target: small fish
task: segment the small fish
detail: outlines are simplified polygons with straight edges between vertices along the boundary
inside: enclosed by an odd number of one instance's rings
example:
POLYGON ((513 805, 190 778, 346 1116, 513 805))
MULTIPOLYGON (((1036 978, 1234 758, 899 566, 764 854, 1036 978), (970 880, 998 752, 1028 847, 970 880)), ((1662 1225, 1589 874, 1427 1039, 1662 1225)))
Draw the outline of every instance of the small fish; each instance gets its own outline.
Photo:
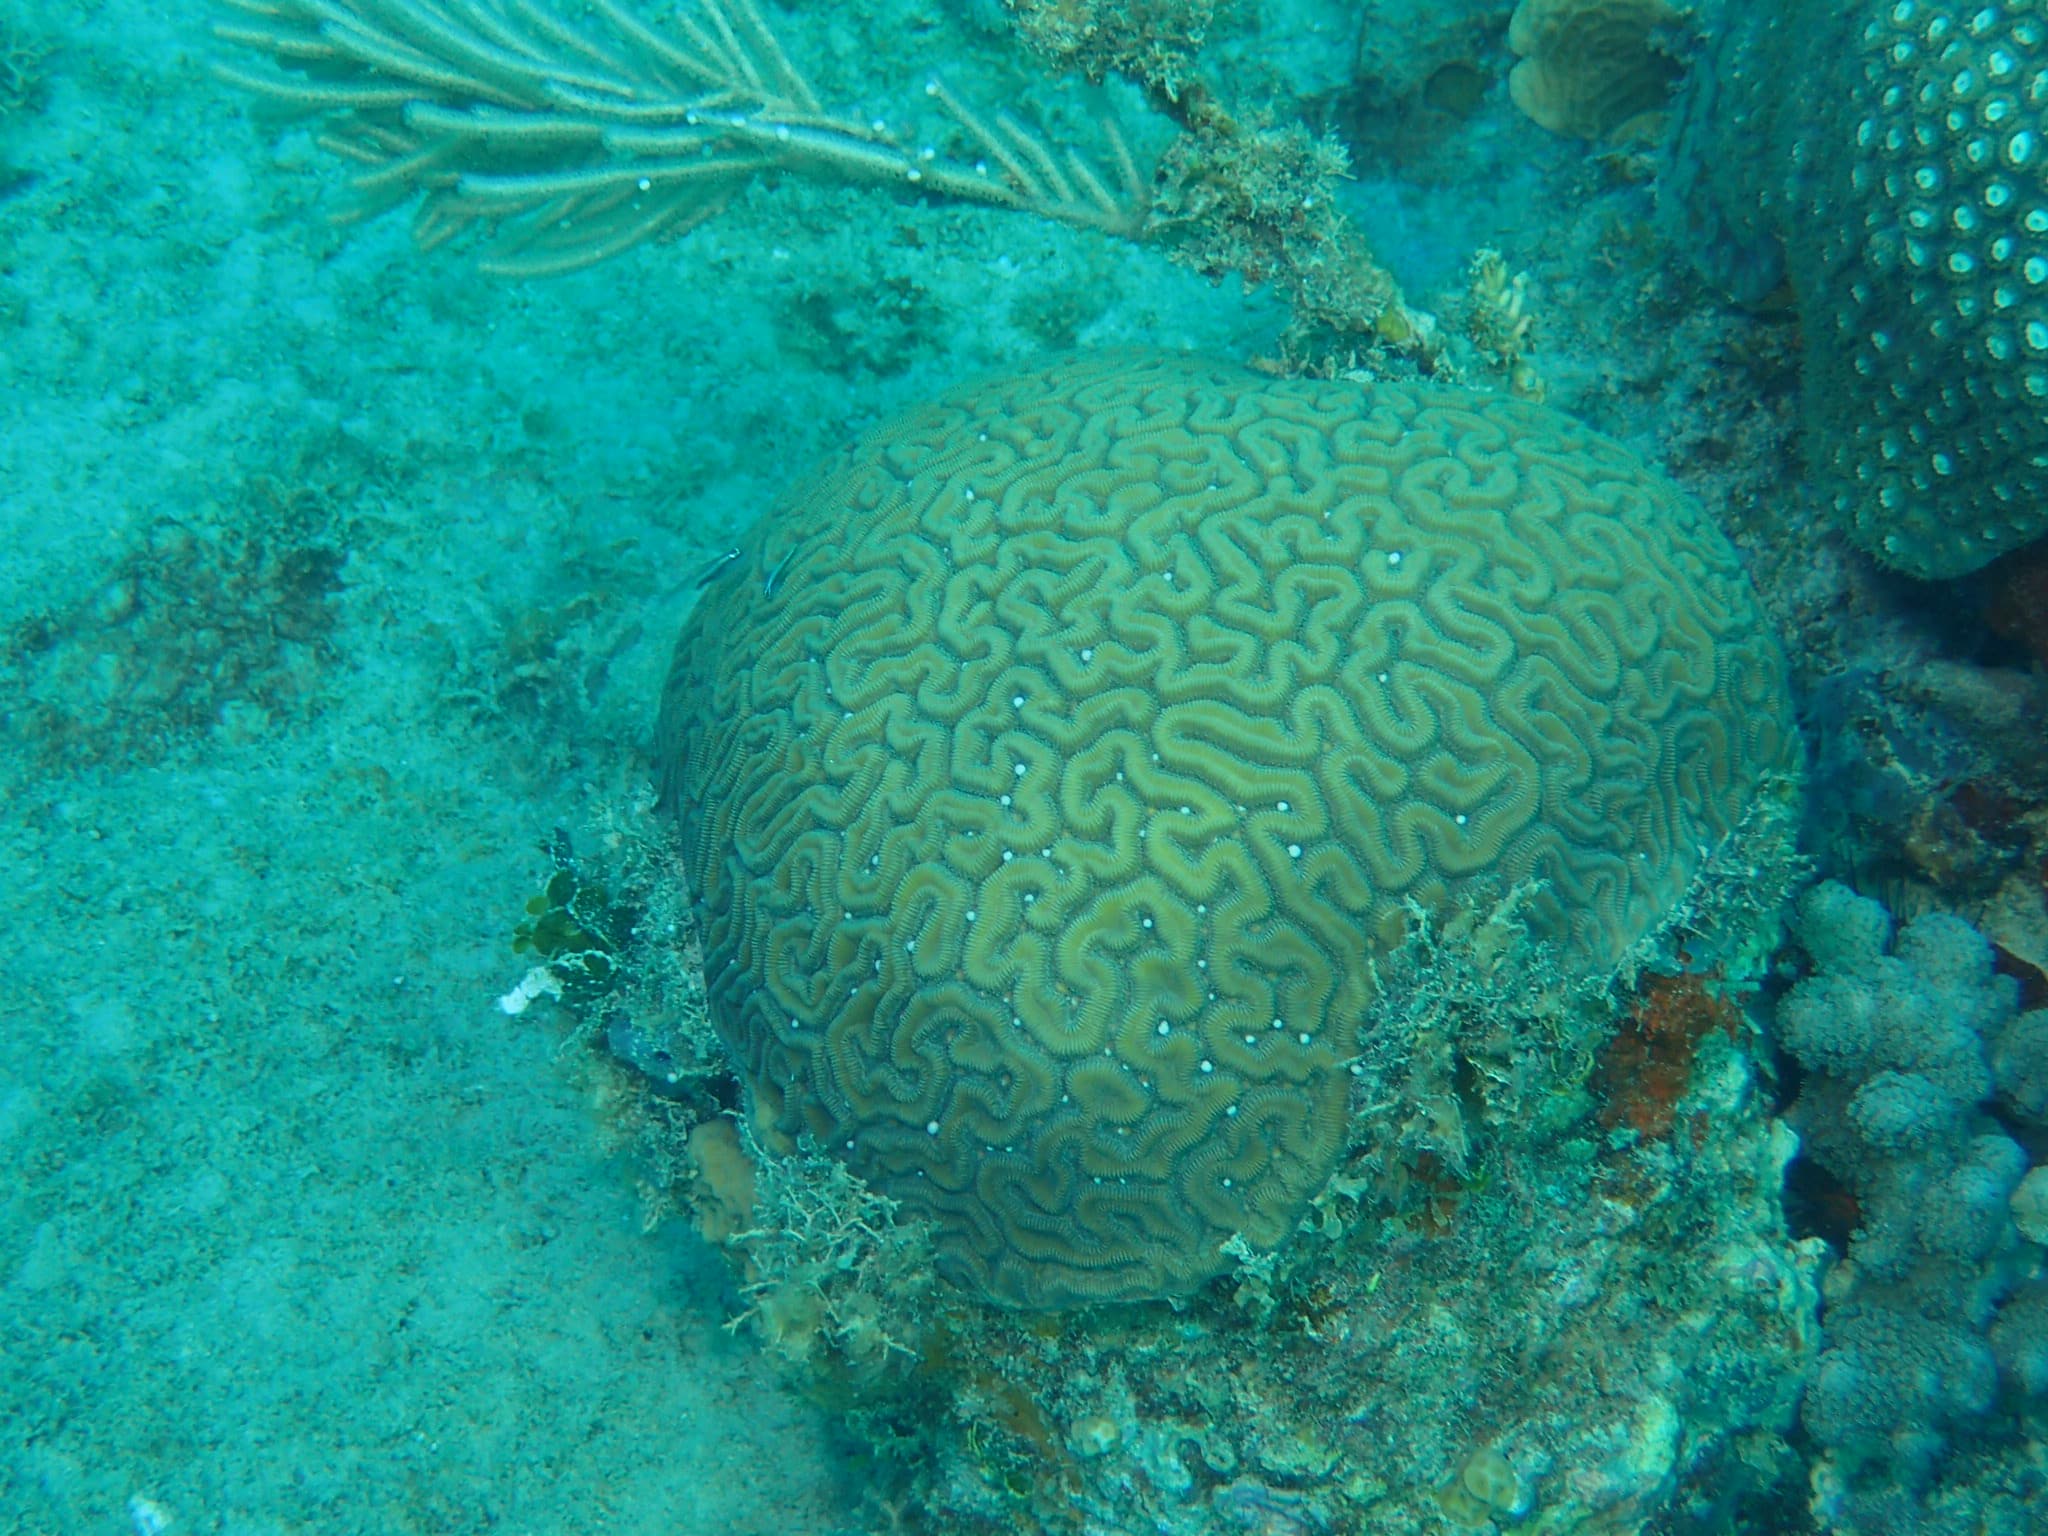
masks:
POLYGON ((791 548, 777 563, 769 573, 764 583, 763 590, 763 597, 771 595, 775 584, 795 553, 795 549, 791 548))
POLYGON ((696 578, 693 584, 700 590, 708 586, 726 567, 740 558, 740 550, 732 549, 714 558, 696 578))

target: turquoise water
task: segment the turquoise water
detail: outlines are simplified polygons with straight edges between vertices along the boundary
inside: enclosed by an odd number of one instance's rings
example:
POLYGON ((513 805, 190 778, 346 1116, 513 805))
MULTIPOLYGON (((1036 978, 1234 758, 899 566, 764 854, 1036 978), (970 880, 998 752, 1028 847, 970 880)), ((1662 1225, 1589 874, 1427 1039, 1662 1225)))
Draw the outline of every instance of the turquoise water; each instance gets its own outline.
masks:
MULTIPOLYGON (((923 1517, 826 1394, 802 1391, 745 1329, 730 1269, 654 1185, 602 1071, 559 1009, 499 1007, 526 969, 511 933, 549 868, 545 841, 644 796, 667 652, 705 571, 808 465, 886 417, 972 375, 1065 349, 1131 345, 1270 359, 1288 318, 1276 293, 1173 266, 1155 249, 1036 217, 793 177, 753 184, 690 236, 548 280, 488 279, 465 246, 418 254, 402 212, 340 228, 344 176, 307 124, 266 115, 214 73, 213 10, 119 0, 0 0, 0 961, 0 1532, 668 1532, 754 1536, 995 1529, 1046 1513, 923 1517)), ((1355 170, 1343 203, 1416 306, 1453 329, 1473 251, 1491 246, 1532 283, 1546 396, 1668 470, 1741 544, 1823 735, 1851 713, 1822 680, 1965 652, 1921 601, 1818 538, 1797 489, 1795 343, 1783 318, 1728 310, 1658 243, 1643 166, 1542 131, 1507 101, 1506 2, 1419 6, 1242 0, 1201 57, 1231 94, 1346 137, 1355 170)), ((1083 94, 1046 84, 992 0, 869 0, 771 13, 824 99, 867 118, 901 112, 935 64, 977 101, 1071 111, 1083 94)), ((1903 826, 1957 763, 2014 762, 2038 735, 2041 666, 2008 638, 1970 653, 2013 709, 1972 702, 1943 713, 1922 776, 1871 785, 1863 820, 1903 826)), ((1959 910, 1997 940, 2009 975, 2046 961, 2022 869, 2048 798, 1999 781, 2014 806, 1995 870, 1949 884, 1933 862, 1867 891, 1906 911, 1959 910)), ((1450 1529, 1465 1503, 1373 1527, 1307 1510, 1342 1474, 1273 1452, 1261 1472, 1215 1473, 1161 1531, 1450 1529)), ((2008 1390, 1934 1529, 2042 1530, 2042 1409, 2008 1390)), ((1787 1530, 1920 1529, 1799 1507, 1818 1454, 1786 1413, 1739 1444, 1787 1530)), ((1756 1504, 1701 1493, 1729 1471, 1675 1465, 1603 1530, 1763 1530, 1756 1504)), ((1091 1469, 1097 1416, 1134 1444, 1146 1413, 1129 1394, 1095 1414, 1066 1397, 1058 1440, 1091 1469)), ((1767 1119, 1772 1051, 1752 1039, 1726 1098, 1767 1119)), ((1130 89, 1108 97, 1145 158, 1173 133, 1130 89)), ((1493 1465, 1450 1437, 1407 1453, 1448 1476, 1493 1465)), ((1791 1252, 1769 1176, 1754 1218, 1791 1252)), ((1816 851, 1822 873, 1852 877, 1842 840, 1816 851)), ((1824 1267, 1811 1232, 1797 1285, 1824 1267)), ((1540 1496, 1500 1527, 1542 1519, 1540 1496)))

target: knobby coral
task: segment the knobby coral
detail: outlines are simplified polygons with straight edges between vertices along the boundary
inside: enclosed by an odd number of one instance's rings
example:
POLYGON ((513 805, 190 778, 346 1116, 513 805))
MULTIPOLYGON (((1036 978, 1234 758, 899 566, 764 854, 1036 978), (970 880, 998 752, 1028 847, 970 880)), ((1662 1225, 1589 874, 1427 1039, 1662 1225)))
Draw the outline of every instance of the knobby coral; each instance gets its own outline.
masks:
POLYGON ((1826 1350, 1804 1403, 1804 1422, 1826 1453, 1814 1486, 1843 1530, 1899 1529, 1880 1512, 1893 1503, 1909 1509, 1961 1427, 1993 1411, 2002 1370, 2016 1391, 2036 1394, 2048 1385, 2048 1358, 2037 1333, 2048 1291, 2019 1239, 2028 1154, 2007 1127, 2030 1119, 2023 1078, 2006 1069, 2044 1015, 2018 1013, 2015 980, 1995 972, 1992 947, 1964 921, 1942 912, 1920 917, 1895 935, 1885 908, 1829 881, 1802 899, 1795 928, 1815 968, 1786 994, 1777 1012, 1778 1037, 1805 1070, 1788 1118, 1801 1135, 1804 1153, 1840 1183, 1854 1212, 1844 1263, 1830 1279, 1826 1350))

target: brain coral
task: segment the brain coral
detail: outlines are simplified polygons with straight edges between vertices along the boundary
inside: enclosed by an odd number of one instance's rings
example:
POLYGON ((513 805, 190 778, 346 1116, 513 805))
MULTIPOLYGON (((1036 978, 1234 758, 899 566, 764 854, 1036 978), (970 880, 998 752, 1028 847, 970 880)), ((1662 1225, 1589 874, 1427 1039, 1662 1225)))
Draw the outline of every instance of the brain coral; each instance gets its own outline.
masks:
POLYGON ((1825 494, 1854 542, 1907 573, 1928 578, 1961 575, 2048 531, 2048 21, 2041 0, 1797 0, 1765 7, 1719 0, 1704 13, 1709 44, 1681 95, 1668 189, 1700 265, 1741 299, 1754 302, 1787 277, 1797 298, 1809 357, 1804 390, 1813 464, 1825 494))
POLYGON ((701 919, 712 1015, 748 1081, 758 1122, 786 1139, 808 1133, 936 1228, 950 1275, 1006 1303, 1043 1306, 1180 1293, 1216 1271, 1232 1234, 1269 1246, 1286 1236, 1346 1145, 1351 1059, 1371 1003, 1371 947, 1398 932, 1403 901, 1440 909, 1538 879, 1542 929, 1579 963, 1604 966, 1664 915, 1760 781, 1795 755, 1782 668, 1731 549, 1700 513, 1617 446, 1543 408, 1445 390, 1268 381, 1223 365, 1144 355, 1073 359, 967 387, 877 429, 758 526, 686 623, 665 694, 658 755, 701 919))

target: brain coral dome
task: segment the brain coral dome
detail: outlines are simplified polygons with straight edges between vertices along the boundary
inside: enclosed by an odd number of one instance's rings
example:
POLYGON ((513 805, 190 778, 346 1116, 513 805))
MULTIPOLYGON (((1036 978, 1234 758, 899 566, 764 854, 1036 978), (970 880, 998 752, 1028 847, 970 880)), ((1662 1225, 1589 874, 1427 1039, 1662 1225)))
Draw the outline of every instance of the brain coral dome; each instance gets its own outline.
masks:
POLYGON ((1791 771, 1798 753, 1781 658, 1730 546, 1696 508, 1615 444, 1543 407, 1438 388, 1272 381, 1224 365, 1148 354, 1061 360, 968 386, 884 425, 800 487, 711 584, 680 641, 665 696, 658 752, 701 922, 713 1019, 744 1073, 763 1136, 787 1145, 806 1135, 936 1229, 940 1264, 958 1282, 1007 1304, 1042 1307, 1181 1294, 1221 1268, 1226 1241, 1278 1244, 1344 1152, 1354 1112, 1349 1065, 1372 1018, 1374 953, 1398 939, 1409 906, 1440 913, 1537 881, 1536 929, 1576 966, 1602 969, 1664 918, 1765 778, 1791 771))

